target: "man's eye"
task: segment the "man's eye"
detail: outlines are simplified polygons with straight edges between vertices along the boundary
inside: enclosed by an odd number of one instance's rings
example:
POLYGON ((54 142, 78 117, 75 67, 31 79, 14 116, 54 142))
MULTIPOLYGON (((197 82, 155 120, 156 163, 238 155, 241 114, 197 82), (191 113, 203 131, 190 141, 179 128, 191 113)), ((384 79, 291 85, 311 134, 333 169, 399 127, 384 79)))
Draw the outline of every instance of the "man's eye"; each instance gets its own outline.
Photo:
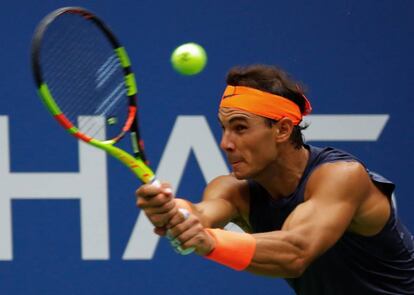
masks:
POLYGON ((247 129, 247 127, 243 125, 239 125, 235 126, 236 131, 242 131, 246 129, 247 129))

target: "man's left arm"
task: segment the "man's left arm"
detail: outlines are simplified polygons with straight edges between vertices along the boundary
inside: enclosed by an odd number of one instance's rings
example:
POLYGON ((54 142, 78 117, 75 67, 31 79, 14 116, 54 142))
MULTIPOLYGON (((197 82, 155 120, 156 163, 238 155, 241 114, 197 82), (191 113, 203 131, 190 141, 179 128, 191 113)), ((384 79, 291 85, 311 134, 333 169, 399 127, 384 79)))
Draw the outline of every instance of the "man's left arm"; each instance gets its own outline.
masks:
POLYGON ((314 171, 308 181, 305 196, 306 201, 297 206, 293 212, 287 218, 281 230, 263 233, 252 234, 227 232, 220 229, 204 229, 199 226, 197 234, 194 230, 197 220, 193 218, 177 226, 174 231, 185 234, 186 229, 194 231, 190 235, 197 238, 190 239, 184 238, 182 248, 195 247, 197 253, 234 269, 247 271, 258 274, 280 277, 299 277, 313 261, 336 243, 350 225, 363 199, 368 194, 370 178, 361 164, 354 162, 338 162, 325 164, 314 171))
POLYGON ((305 193, 305 202, 296 207, 286 220, 281 230, 272 232, 253 235, 256 241, 256 250, 247 270, 255 273, 275 276, 290 277, 300 276, 311 263, 336 243, 348 228, 358 210, 360 205, 369 192, 369 185, 370 179, 363 166, 355 162, 338 162, 323 165, 314 172, 309 179, 305 193))

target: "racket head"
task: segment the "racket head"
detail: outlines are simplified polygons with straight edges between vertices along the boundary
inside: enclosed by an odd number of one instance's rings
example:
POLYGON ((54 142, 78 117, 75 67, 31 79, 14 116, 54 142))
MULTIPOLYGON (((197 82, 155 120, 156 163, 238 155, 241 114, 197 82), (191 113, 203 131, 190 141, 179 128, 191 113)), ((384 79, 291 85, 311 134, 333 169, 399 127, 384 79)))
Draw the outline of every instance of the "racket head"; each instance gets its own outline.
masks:
POLYGON ((40 97, 55 119, 72 135, 86 142, 95 141, 117 143, 128 131, 132 132, 132 144, 135 156, 146 161, 137 123, 137 87, 129 58, 126 51, 106 24, 99 18, 91 12, 81 7, 64 7, 51 12, 41 21, 36 29, 32 42, 32 69, 40 97), (101 128, 105 128, 105 132, 101 132, 101 128), (99 134, 106 134, 102 138, 99 134))

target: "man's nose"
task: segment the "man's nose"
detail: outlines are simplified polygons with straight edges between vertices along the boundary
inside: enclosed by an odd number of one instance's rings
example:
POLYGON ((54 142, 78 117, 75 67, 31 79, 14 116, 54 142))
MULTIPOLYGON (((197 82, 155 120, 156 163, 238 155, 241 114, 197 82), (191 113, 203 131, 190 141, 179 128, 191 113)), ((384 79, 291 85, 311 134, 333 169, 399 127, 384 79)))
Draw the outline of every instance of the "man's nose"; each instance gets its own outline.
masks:
POLYGON ((231 137, 227 131, 224 131, 221 139, 220 146, 224 151, 230 151, 234 150, 235 146, 233 140, 232 142, 231 137))

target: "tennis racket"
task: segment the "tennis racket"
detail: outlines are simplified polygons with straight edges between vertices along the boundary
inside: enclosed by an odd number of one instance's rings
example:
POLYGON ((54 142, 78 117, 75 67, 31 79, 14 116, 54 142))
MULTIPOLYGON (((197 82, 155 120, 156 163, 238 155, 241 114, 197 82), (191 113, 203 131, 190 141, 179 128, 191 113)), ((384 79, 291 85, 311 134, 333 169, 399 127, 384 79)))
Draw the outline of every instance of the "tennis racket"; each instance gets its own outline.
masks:
MULTIPOLYGON (((44 104, 51 114, 66 131, 78 139, 105 151, 119 160, 124 164, 144 183, 160 184, 147 162, 138 126, 137 87, 130 60, 125 49, 119 42, 107 25, 95 15, 86 9, 78 7, 66 7, 56 10, 47 15, 39 24, 35 32, 32 44, 32 68, 39 95, 44 104), (129 132, 132 149, 132 155, 115 145, 123 139, 129 132)), ((173 245, 178 252, 184 255, 192 253, 195 248, 183 249, 178 245, 173 245)))
POLYGON ((69 133, 78 139, 107 152, 125 164, 142 182, 160 184, 153 172, 148 166, 138 126, 137 111, 137 87, 129 58, 126 51, 106 24, 91 12, 79 7, 65 7, 56 10, 47 15, 39 24, 34 34, 32 45, 32 67, 35 80, 41 100, 52 115, 69 133), (129 132, 132 148, 131 154, 114 145, 122 140, 129 132))

